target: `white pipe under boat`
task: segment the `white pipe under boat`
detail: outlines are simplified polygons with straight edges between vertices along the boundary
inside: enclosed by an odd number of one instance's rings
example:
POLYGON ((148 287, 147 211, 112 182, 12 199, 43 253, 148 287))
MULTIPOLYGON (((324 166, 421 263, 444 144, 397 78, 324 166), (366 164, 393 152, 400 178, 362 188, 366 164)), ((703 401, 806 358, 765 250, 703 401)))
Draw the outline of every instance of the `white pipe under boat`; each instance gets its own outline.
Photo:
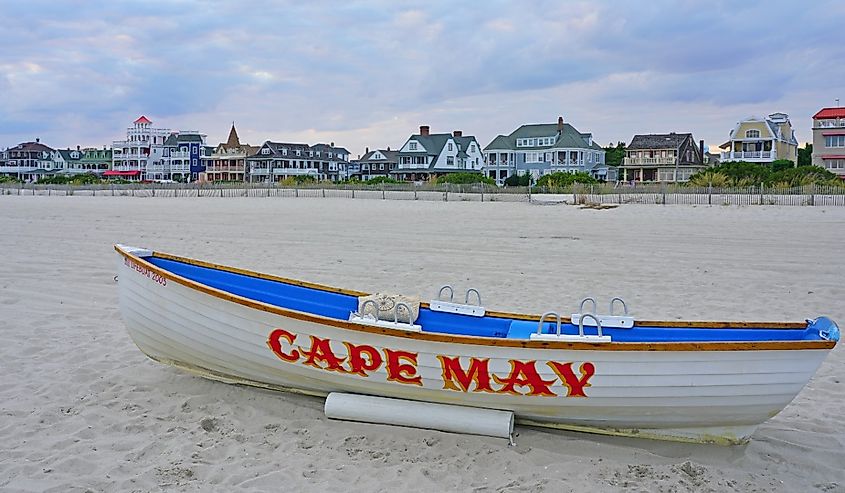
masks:
POLYGON ((334 419, 420 428, 456 433, 479 435, 510 439, 513 433, 514 421, 514 412, 507 411, 379 397, 364 395, 331 392, 327 397, 324 410, 327 417, 334 419))

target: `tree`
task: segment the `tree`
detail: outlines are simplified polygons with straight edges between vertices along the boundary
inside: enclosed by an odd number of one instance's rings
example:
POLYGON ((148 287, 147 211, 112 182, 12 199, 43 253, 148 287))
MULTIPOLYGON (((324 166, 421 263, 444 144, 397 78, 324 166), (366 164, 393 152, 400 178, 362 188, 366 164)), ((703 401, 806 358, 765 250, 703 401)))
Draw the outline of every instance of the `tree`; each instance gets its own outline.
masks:
POLYGON ((813 143, 805 143, 804 147, 798 149, 798 162, 797 164, 799 167, 804 166, 808 166, 812 165, 813 143))
POLYGON ((793 161, 786 159, 779 159, 772 162, 771 171, 773 172, 777 172, 788 169, 795 168, 795 164, 793 161))
POLYGON ((614 147, 612 143, 603 149, 606 151, 605 160, 605 164, 612 166, 617 166, 621 165, 624 159, 626 150, 626 143, 619 141, 614 147))

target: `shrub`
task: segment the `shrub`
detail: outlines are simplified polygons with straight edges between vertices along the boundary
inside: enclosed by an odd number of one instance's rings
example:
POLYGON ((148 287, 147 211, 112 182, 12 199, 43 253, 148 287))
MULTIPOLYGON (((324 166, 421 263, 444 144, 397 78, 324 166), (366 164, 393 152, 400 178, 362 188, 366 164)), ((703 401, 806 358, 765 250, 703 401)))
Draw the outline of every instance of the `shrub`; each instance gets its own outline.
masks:
POLYGON ((455 173, 444 175, 437 178, 436 184, 474 184, 481 183, 491 185, 495 185, 495 181, 491 178, 487 177, 480 173, 466 172, 458 172, 455 173))
POLYGON ((364 183, 368 185, 389 184, 397 184, 402 183, 395 179, 385 176, 377 176, 379 177, 372 178, 365 181, 364 183))
POLYGON ((537 186, 550 187, 562 187, 569 186, 575 183, 584 184, 595 184, 599 182, 588 173, 584 172, 571 173, 561 172, 555 172, 550 174, 544 175, 537 180, 537 186))
POLYGON ((519 186, 523 187, 526 186, 530 186, 532 180, 530 174, 526 173, 521 175, 512 175, 505 179, 504 184, 506 186, 519 186))

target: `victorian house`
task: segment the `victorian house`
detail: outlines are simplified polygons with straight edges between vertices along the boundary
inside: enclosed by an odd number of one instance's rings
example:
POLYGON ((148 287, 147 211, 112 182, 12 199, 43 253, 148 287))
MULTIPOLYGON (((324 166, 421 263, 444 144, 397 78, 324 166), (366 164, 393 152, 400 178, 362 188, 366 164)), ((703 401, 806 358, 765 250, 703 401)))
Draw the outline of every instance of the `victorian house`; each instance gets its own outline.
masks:
POLYGON ((530 124, 522 125, 508 135, 499 135, 484 148, 485 165, 484 174, 501 186, 509 176, 529 174, 536 180, 541 176, 555 172, 587 172, 599 179, 606 179, 607 167, 605 163, 605 150, 594 141, 591 133, 582 133, 559 117, 557 123, 545 124, 530 124))
POLYGON ((357 159, 350 162, 350 170, 348 174, 348 178, 353 179, 359 179, 364 181, 379 177, 388 177, 390 173, 396 169, 398 165, 398 151, 388 149, 379 149, 371 151, 367 147, 364 154, 357 159))
POLYGON ((430 134, 430 126, 421 126, 418 134, 411 135, 397 153, 397 167, 390 174, 401 180, 420 181, 433 179, 442 175, 458 172, 481 172, 484 158, 479 144, 474 136, 463 136, 462 132, 458 130, 451 133, 430 134))
POLYGON ((200 177, 201 181, 220 181, 241 182, 248 181, 246 172, 247 168, 246 163, 247 158, 257 152, 259 147, 241 143, 233 122, 226 142, 217 145, 206 159, 205 175, 200 177))
POLYGON ((825 169, 845 179, 845 108, 840 107, 822 108, 813 117, 813 143, 812 164, 825 169))
POLYGON ((302 176, 312 177, 316 180, 339 180, 345 175, 348 162, 349 151, 341 147, 336 147, 333 142, 329 144, 316 144, 312 146, 306 144, 286 143, 267 141, 259 147, 256 153, 246 159, 248 178, 250 182, 275 182, 287 178, 302 176))
POLYGON ((11 176, 23 181, 37 181, 41 176, 52 174, 62 169, 62 162, 57 153, 54 149, 41 143, 39 138, 32 142, 24 142, 6 150, 5 165, 0 169, 0 173, 11 176))
POLYGON ((785 159, 797 163, 798 142, 795 137, 793 128, 787 114, 783 113, 774 113, 765 118, 750 117, 738 122, 730 133, 730 139, 719 147, 722 149, 721 161, 745 161, 763 164, 769 164, 776 160, 785 159))
POLYGON ((151 176, 163 176, 164 172, 163 154, 165 141, 171 134, 170 129, 156 128, 152 126, 152 121, 142 116, 133 122, 133 126, 126 129, 126 140, 112 142, 112 169, 105 172, 104 176, 118 177, 130 180, 153 179, 146 176, 149 168, 151 176))
POLYGON ((704 141, 700 141, 697 145, 691 133, 678 133, 672 132, 667 134, 653 134, 635 135, 626 149, 626 153, 622 164, 618 168, 618 179, 627 182, 633 181, 640 182, 682 182, 687 181, 691 175, 705 168, 704 153, 704 141))

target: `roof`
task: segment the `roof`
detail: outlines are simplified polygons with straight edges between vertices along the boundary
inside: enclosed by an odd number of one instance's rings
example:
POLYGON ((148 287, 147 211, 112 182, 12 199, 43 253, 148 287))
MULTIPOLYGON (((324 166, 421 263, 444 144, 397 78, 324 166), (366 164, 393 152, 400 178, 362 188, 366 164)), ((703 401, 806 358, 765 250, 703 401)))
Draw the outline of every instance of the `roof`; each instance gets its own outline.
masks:
POLYGON ((34 152, 51 152, 55 150, 39 142, 25 142, 7 150, 25 151, 34 152))
POLYGON ((833 108, 823 108, 813 116, 813 119, 818 119, 841 118, 845 118, 845 107, 837 107, 833 108))
POLYGON ((601 146, 589 140, 593 137, 591 133, 582 133, 570 124, 564 123, 559 132, 557 123, 550 124, 529 124, 523 125, 507 136, 501 135, 497 136, 484 150, 545 150, 553 148, 569 148, 602 150, 601 146), (534 137, 555 137, 553 144, 540 146, 516 146, 516 139, 531 138, 534 137))
POLYGON ((374 150, 366 153, 358 159, 353 161, 356 162, 374 161, 377 162, 398 162, 398 157, 399 151, 393 150, 374 150), (382 153, 380 154, 385 157, 381 159, 374 159, 373 156, 376 152, 382 153))
MULTIPOLYGON (((459 145, 458 157, 466 157, 466 151, 471 143, 477 142, 474 136, 463 136, 457 137, 450 133, 442 133, 438 134, 430 134, 428 135, 414 134, 408 140, 414 140, 421 144, 425 150, 425 155, 434 156, 429 164, 429 168, 433 168, 437 165, 437 160, 443 149, 450 139, 459 145)), ((416 151, 406 153, 412 155, 420 155, 420 152, 416 151)))
POLYGON ((645 149, 678 149, 687 139, 692 137, 691 133, 672 133, 666 134, 639 134, 634 136, 631 142, 627 147, 628 150, 645 149))
POLYGON ((239 137, 236 130, 234 122, 233 121, 230 131, 226 144, 227 148, 239 148, 241 144, 240 145, 239 137))
POLYGON ((164 141, 164 146, 175 146, 179 144, 195 142, 199 143, 203 142, 202 136, 198 134, 184 133, 173 133, 164 141))
POLYGON ((83 155, 82 151, 67 149, 65 150, 58 150, 62 158, 66 161, 82 160, 83 155), (77 153, 77 157, 73 158, 71 154, 75 152, 77 153))
POLYGON ((150 124, 153 122, 143 115, 137 119, 132 123, 137 124, 150 124))

